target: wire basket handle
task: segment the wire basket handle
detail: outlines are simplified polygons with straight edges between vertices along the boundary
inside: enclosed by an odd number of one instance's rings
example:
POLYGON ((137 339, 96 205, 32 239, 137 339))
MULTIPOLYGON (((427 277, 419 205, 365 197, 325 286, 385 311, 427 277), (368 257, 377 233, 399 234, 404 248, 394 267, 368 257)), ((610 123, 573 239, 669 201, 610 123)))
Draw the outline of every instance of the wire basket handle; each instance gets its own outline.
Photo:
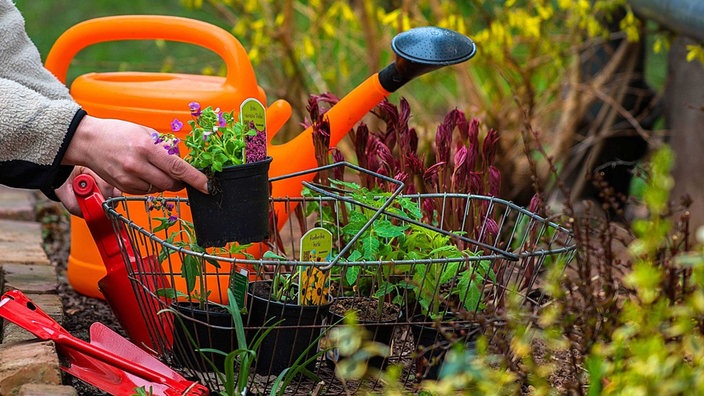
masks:
MULTIPOLYGON (((397 214, 389 212, 386 209, 399 194, 398 188, 384 204, 376 212, 370 220, 354 237, 345 247, 341 252, 340 255, 350 249, 353 243, 360 237, 361 233, 369 227, 373 221, 377 219, 382 214, 414 225, 429 229, 447 236, 452 237, 488 250, 494 253, 502 256, 509 261, 519 261, 519 255, 507 251, 483 242, 458 234, 397 214)), ((376 207, 336 194, 330 192, 311 183, 303 182, 305 186, 318 193, 334 199, 358 205, 371 210, 376 210, 376 207)), ((382 178, 397 181, 381 175, 375 174, 382 178)), ((337 260, 329 265, 332 266, 337 260)))

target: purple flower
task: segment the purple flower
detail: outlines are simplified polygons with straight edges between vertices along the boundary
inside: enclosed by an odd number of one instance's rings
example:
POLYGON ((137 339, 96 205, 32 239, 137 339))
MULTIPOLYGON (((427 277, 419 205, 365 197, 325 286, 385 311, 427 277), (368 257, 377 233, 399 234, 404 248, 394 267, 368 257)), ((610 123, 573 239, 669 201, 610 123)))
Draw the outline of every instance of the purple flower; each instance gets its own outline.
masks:
POLYGON ((212 131, 208 132, 209 131, 204 131, 203 134, 203 141, 205 142, 207 141, 209 136, 213 133, 212 131))
POLYGON ((194 101, 195 102, 190 102, 188 105, 192 116, 197 117, 201 115, 201 107, 199 103, 194 101))
POLYGON ((176 144, 172 144, 170 145, 168 144, 163 147, 167 150, 167 151, 169 155, 178 155, 180 154, 178 145, 176 144))
POLYGON ((169 225, 176 223, 176 222, 178 219, 179 218, 175 215, 170 215, 167 220, 168 224, 171 224, 169 225))
POLYGON ((163 141, 163 139, 162 135, 158 132, 155 131, 151 133, 151 137, 155 145, 163 141))
POLYGON ((177 132, 180 131, 183 126, 183 124, 180 120, 176 119, 174 119, 171 123, 171 129, 173 132, 177 132))
POLYGON ((227 126, 227 122, 222 113, 218 113, 218 126, 221 127, 225 127, 227 126))
POLYGON ((180 141, 180 139, 170 134, 168 136, 164 137, 164 141, 167 143, 162 146, 166 149, 169 155, 179 155, 179 149, 178 145, 180 141))

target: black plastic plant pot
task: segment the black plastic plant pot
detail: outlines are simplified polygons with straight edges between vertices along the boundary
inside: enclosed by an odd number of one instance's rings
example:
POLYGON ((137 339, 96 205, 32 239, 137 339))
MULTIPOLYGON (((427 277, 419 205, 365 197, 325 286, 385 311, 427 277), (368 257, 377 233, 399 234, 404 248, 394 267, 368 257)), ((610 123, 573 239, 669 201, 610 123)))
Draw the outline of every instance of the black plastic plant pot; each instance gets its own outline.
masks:
POLYGON ((231 314, 225 310, 213 305, 209 305, 207 310, 200 309, 198 302, 178 302, 172 304, 172 308, 181 314, 180 320, 175 317, 174 326, 174 338, 173 351, 176 362, 182 366, 201 372, 213 372, 213 368, 206 359, 210 360, 220 372, 224 372, 224 356, 219 354, 202 352, 197 349, 212 348, 228 353, 238 348, 237 340, 231 314))
MULTIPOLYGON (((388 318, 383 318, 364 320, 357 315, 357 323, 365 328, 365 329, 371 337, 371 341, 385 345, 390 349, 391 347, 396 325, 400 315, 400 308, 392 304, 387 303, 384 307, 385 314, 388 314, 388 318)), ((346 312, 337 310, 334 302, 330 310, 330 320, 331 324, 335 324, 342 323, 346 312)), ((372 367, 379 369, 384 369, 388 363, 388 359, 380 356, 376 356, 369 359, 368 364, 372 367)), ((333 349, 326 354, 326 361, 332 367, 338 361, 339 357, 336 349, 333 349)), ((360 298, 349 298, 347 299, 337 299, 336 303, 342 300, 349 300, 349 304, 345 304, 345 306, 354 305, 361 306, 360 298)), ((376 307, 379 302, 375 299, 366 299, 376 307)))
MULTIPOLYGON (((284 369, 295 366, 297 359, 300 364, 314 356, 318 351, 317 344, 323 322, 329 311, 330 303, 318 306, 304 306, 293 303, 284 303, 276 301, 270 301, 269 295, 261 292, 259 285, 264 285, 264 290, 270 290, 271 282, 267 281, 251 282, 248 294, 249 318, 248 327, 253 328, 248 331, 248 340, 253 339, 256 331, 264 331, 269 327, 274 326, 273 330, 267 335, 256 352, 255 365, 255 373, 262 375, 279 375, 284 369)), ((314 360, 305 366, 308 371, 315 372, 316 361, 314 360)))
POLYGON ((187 190, 194 227, 198 244, 203 247, 221 247, 230 242, 237 242, 241 244, 264 241, 269 234, 270 187, 268 177, 268 171, 272 158, 268 157, 262 161, 224 168, 222 172, 217 172, 209 176, 209 186, 210 194, 204 194, 188 185, 187 190))
POLYGON ((468 350, 474 350, 476 346, 476 340, 481 332, 478 324, 468 323, 464 321, 455 321, 447 318, 441 322, 431 323, 433 321, 422 316, 417 316, 412 319, 415 324, 410 325, 416 347, 414 355, 415 362, 416 376, 420 378, 434 380, 438 379, 446 353, 456 343, 463 342, 468 350))

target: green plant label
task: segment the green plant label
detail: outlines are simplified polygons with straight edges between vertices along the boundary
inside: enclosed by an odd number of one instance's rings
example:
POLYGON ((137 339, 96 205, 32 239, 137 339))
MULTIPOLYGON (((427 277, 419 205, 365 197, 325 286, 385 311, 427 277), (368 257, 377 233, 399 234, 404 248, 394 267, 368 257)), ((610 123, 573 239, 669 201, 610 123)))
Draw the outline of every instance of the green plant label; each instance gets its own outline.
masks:
POLYGON ((232 291, 238 306, 241 310, 245 305, 245 298, 248 287, 248 271, 241 267, 238 271, 234 269, 231 273, 229 287, 232 291))
MULTIPOLYGON (((299 279, 300 283, 299 302, 300 305, 320 305, 327 302, 328 288, 328 275, 326 271, 322 271, 316 265, 308 265, 306 266, 299 266, 299 279)), ((330 261, 332 249, 332 233, 324 228, 317 227, 309 230, 300 240, 300 262, 325 262, 330 261)))
POLYGON ((253 122, 257 131, 264 131, 266 127, 266 110, 263 104, 254 98, 249 98, 244 100, 240 107, 240 120, 245 123, 253 122))

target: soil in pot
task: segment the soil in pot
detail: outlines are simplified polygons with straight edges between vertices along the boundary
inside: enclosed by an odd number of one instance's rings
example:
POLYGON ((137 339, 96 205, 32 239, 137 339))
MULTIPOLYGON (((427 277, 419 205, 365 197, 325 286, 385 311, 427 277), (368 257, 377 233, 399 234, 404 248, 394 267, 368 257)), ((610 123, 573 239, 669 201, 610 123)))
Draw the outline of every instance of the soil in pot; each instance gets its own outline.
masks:
POLYGON ((207 362, 206 357, 215 365, 220 372, 224 372, 224 356, 214 353, 197 351, 198 348, 212 348, 228 353, 238 348, 237 341, 231 314, 223 308, 212 304, 208 305, 206 310, 200 308, 198 302, 179 302, 172 305, 173 309, 181 314, 180 320, 174 319, 174 356, 177 362, 184 367, 203 372, 213 371, 213 367, 207 362))
MULTIPOLYGON (((272 281, 251 282, 248 293, 248 312, 249 317, 248 326, 255 329, 248 331, 248 339, 253 339, 257 329, 265 329, 280 321, 266 337, 257 351, 255 362, 255 372, 262 375, 278 375, 285 369, 293 366, 299 357, 305 355, 299 362, 303 362, 314 356, 319 351, 317 345, 324 319, 328 315, 330 303, 319 306, 303 306, 293 302, 284 303, 270 300, 272 281)), ((315 372, 316 361, 314 360, 305 367, 310 371, 315 372)))
MULTIPOLYGON (((351 298, 340 298, 335 300, 330 308, 330 316, 331 324, 341 323, 346 312, 352 310, 356 312, 358 323, 364 327, 370 335, 372 341, 387 345, 390 351, 395 328, 395 325, 399 318, 401 312, 400 307, 385 301, 380 312, 379 309, 379 300, 365 297, 353 297, 351 298)), ((370 358, 368 364, 372 367, 379 369, 383 369, 387 363, 387 359, 380 356, 370 358)), ((338 361, 339 357, 335 349, 326 353, 326 362, 332 366, 338 361)))
POLYGON ((217 172, 209 176, 209 186, 210 194, 204 194, 189 186, 186 187, 190 205, 197 242, 202 247, 223 247, 229 242, 237 242, 241 244, 264 241, 269 236, 269 223, 270 191, 268 177, 268 171, 272 158, 268 157, 262 161, 224 168, 222 172, 217 172))
POLYGON ((455 320, 450 317, 446 318, 439 322, 435 322, 423 316, 417 316, 412 319, 415 324, 410 325, 413 334, 416 350, 414 355, 415 361, 416 377, 424 379, 438 379, 442 363, 446 353, 455 343, 464 342, 467 350, 473 350, 476 344, 476 340, 480 333, 481 328, 479 324, 455 320))

